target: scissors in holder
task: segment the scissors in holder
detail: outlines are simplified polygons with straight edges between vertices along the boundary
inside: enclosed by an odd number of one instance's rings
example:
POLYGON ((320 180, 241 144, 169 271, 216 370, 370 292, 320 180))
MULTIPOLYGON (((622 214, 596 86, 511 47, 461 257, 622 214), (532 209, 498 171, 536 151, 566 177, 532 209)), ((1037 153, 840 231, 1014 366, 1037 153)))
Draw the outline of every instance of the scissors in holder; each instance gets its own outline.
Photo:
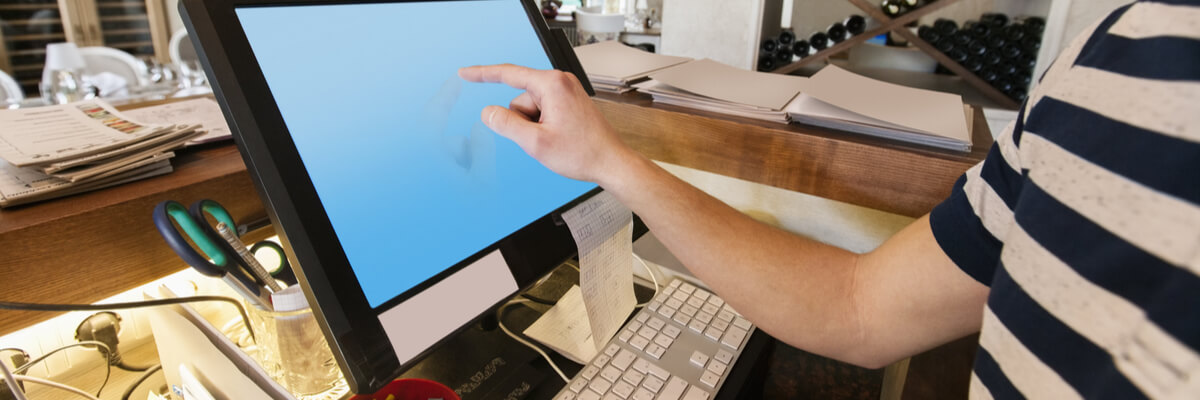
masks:
POLYGON ((156 228, 171 249, 190 266, 202 274, 222 279, 236 291, 255 306, 265 310, 271 310, 268 291, 264 287, 265 283, 258 281, 249 271, 250 266, 219 236, 208 222, 204 214, 212 215, 218 222, 222 222, 232 227, 236 225, 228 212, 217 202, 210 200, 201 200, 194 204, 191 212, 179 202, 169 200, 158 204, 154 209, 153 217, 156 228), (188 239, 200 248, 199 252, 188 243, 188 239))

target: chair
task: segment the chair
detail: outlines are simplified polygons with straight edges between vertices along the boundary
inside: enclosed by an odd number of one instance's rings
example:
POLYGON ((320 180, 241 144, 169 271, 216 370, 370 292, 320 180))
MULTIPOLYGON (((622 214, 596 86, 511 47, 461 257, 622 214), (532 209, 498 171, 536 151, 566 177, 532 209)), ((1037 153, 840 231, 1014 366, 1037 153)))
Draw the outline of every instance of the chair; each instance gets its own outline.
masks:
POLYGON ((124 51, 108 47, 84 47, 79 50, 86 64, 83 75, 93 75, 105 72, 113 73, 126 79, 130 89, 149 84, 147 67, 139 59, 124 51))
POLYGON ((182 65, 183 60, 192 61, 200 59, 193 44, 189 39, 186 29, 180 29, 172 34, 169 43, 169 56, 173 64, 178 65, 182 65))
POLYGON ((20 86, 13 78, 3 71, 0 71, 0 102, 4 102, 15 103, 24 100, 24 94, 20 86))

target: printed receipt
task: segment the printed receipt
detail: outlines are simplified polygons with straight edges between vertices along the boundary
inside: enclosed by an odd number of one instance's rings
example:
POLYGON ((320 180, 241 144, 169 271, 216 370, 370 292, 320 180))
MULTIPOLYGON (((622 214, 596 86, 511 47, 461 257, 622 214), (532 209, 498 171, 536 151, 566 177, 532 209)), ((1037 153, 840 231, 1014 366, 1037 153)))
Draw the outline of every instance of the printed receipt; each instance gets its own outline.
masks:
POLYGON ((632 212, 607 192, 602 192, 592 198, 566 212, 562 215, 570 230, 578 248, 580 261, 580 285, 584 304, 590 324, 593 342, 597 350, 614 336, 637 304, 633 290, 632 269, 632 212))

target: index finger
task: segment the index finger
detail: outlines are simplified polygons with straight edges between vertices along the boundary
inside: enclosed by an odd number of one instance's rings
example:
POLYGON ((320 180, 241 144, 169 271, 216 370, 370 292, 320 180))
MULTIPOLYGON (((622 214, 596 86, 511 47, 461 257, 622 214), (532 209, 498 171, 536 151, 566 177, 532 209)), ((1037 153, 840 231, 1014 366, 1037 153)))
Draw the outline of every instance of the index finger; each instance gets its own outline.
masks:
POLYGON ((510 64, 502 64, 498 65, 476 66, 460 68, 457 73, 462 79, 473 82, 500 83, 519 89, 529 91, 535 84, 537 75, 541 71, 521 66, 510 64))

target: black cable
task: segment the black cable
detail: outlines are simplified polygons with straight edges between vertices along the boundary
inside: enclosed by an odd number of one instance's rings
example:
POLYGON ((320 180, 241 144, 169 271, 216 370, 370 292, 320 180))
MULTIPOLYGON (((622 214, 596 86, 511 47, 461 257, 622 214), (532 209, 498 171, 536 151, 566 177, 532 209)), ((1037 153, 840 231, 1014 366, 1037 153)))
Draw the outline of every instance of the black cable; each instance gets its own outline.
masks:
POLYGON ((137 388, 139 386, 155 373, 161 370, 162 368, 161 364, 155 365, 145 370, 145 371, 124 393, 121 398, 123 400, 129 400, 133 393, 137 388))
POLYGON ((255 334, 245 309, 241 303, 231 298, 219 296, 190 296, 184 297, 141 301, 101 304, 48 304, 0 301, 0 309, 34 311, 68 312, 73 311, 101 311, 123 309, 129 309, 200 302, 216 301, 229 303, 235 306, 241 315, 244 324, 252 339, 257 342, 255 334))
POLYGON ((123 370, 131 372, 141 372, 146 371, 153 367, 153 365, 137 366, 132 366, 127 363, 123 360, 115 365, 115 366, 123 370))

